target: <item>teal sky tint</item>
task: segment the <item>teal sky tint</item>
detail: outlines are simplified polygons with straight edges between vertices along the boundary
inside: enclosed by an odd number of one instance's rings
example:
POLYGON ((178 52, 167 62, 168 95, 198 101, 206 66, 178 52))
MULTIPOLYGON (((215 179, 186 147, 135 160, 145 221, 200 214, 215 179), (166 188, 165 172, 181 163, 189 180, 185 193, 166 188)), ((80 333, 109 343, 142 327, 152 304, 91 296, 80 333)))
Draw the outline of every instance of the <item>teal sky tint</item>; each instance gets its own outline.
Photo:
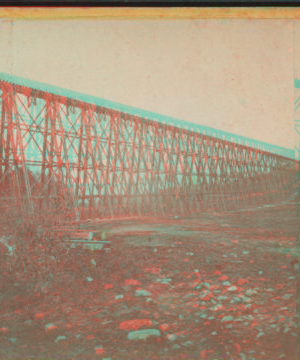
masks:
POLYGON ((294 82, 294 87, 300 89, 300 80, 299 79, 295 79, 294 82))
MULTIPOLYGON (((42 83, 4 73, 0 73, 0 80, 19 85, 25 86, 37 90, 43 91, 92 104, 99 106, 116 110, 121 112, 156 121, 163 124, 170 125, 183 129, 190 130, 204 135, 211 136, 246 146, 256 149, 261 150, 293 159, 295 158, 295 154, 294 150, 281 147, 242 136, 219 130, 191 122, 185 121, 148 111, 107 100, 81 93, 42 83)), ((295 80, 295 86, 299 84, 300 80, 295 80)))

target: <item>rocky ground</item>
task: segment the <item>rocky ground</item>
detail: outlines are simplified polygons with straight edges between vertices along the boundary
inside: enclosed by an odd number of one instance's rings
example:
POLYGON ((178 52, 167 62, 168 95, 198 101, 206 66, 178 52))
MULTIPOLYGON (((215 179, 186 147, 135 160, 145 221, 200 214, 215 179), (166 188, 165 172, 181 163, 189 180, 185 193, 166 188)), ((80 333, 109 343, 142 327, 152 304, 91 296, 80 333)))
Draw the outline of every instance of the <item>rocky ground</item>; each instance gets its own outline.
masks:
POLYGON ((107 249, 100 251, 82 250, 75 266, 80 269, 80 276, 67 269, 59 278, 37 289, 26 281, 26 276, 18 279, 11 273, 2 273, 0 279, 0 359, 113 359, 117 360, 184 359, 271 359, 297 360, 296 347, 299 342, 296 312, 296 282, 298 274, 295 265, 299 255, 296 243, 298 215, 296 206, 290 203, 274 207, 263 207, 251 210, 220 214, 206 213, 202 216, 176 217, 160 219, 131 219, 108 223, 87 222, 81 225, 81 230, 106 231, 110 244, 107 249))

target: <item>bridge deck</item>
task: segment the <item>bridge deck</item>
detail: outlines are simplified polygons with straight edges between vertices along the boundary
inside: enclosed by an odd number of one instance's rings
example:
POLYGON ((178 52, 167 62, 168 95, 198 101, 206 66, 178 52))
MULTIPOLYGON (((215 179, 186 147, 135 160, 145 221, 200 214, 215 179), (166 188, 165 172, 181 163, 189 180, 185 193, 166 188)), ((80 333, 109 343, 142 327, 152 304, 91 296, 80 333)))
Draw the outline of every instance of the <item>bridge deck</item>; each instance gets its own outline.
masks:
POLYGON ((63 97, 70 99, 95 105, 104 108, 112 109, 124 113, 155 121, 159 123, 174 126, 183 129, 192 131, 197 133, 242 145, 267 152, 293 159, 295 158, 295 154, 294 150, 281 147, 242 136, 223 131, 209 127, 163 115, 118 103, 93 96, 49 85, 4 73, 0 73, 0 80, 14 84, 63 97))

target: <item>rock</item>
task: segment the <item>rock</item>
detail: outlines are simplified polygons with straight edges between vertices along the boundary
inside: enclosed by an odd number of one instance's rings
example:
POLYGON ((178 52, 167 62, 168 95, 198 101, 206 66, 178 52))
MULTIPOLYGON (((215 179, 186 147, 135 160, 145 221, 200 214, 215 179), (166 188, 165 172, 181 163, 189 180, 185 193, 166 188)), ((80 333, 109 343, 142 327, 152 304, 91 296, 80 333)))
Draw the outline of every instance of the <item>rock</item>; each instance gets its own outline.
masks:
POLYGON ((256 338, 258 339, 260 337, 266 334, 263 333, 265 332, 259 332, 259 333, 256 338))
POLYGON ((210 288, 210 284, 207 282, 203 282, 205 283, 201 283, 201 284, 196 287, 197 289, 198 287, 199 286, 201 287, 204 286, 208 288, 210 288))
POLYGON ((45 325, 45 329, 46 331, 58 328, 54 325, 55 324, 50 323, 45 325))
POLYGON ((95 267, 96 266, 96 262, 93 258, 91 261, 91 265, 92 263, 95 267))
POLYGON ((187 347, 194 344, 194 342, 192 341, 188 341, 186 342, 181 345, 186 346, 187 346, 187 347))
POLYGON ((11 236, 7 237, 3 235, 4 236, 0 237, 0 242, 4 244, 6 247, 8 251, 10 256, 14 256, 15 248, 15 246, 10 246, 9 242, 7 241, 11 239, 11 236))
POLYGON ((132 286, 130 285, 135 286, 141 285, 140 281, 133 279, 129 279, 125 280, 125 286, 132 286))
POLYGON ((151 294, 151 293, 145 290, 136 290, 135 292, 135 296, 150 296, 151 294))
POLYGON ((217 304, 216 306, 212 308, 212 311, 219 311, 224 309, 224 306, 221 304, 217 304))
POLYGON ((153 324, 153 322, 149 319, 134 319, 136 320, 131 320, 122 322, 120 323, 119 328, 122 330, 135 330, 137 331, 140 327, 147 326, 152 326, 153 324))
POLYGON ((221 321, 223 322, 224 321, 233 321, 233 317, 231 316, 227 316, 223 317, 221 321))
POLYGON ((168 334, 166 337, 168 340, 173 342, 174 341, 178 338, 178 336, 174 334, 168 334))
POLYGON ((169 330, 170 326, 167 324, 162 324, 161 323, 160 328, 162 331, 165 331, 169 330))
POLYGON ((284 294, 282 297, 283 300, 288 300, 294 295, 292 294, 284 294))
POLYGON ((243 299, 244 302, 248 303, 252 302, 252 299, 250 297, 244 296, 243 299))
POLYGON ((172 279, 168 279, 165 278, 161 279, 157 279, 156 281, 161 283, 162 284, 168 285, 171 281, 172 283, 172 279))
POLYGON ((160 336, 160 331, 156 329, 149 329, 145 330, 133 331, 128 334, 128 339, 131 340, 145 340, 150 336, 160 336))
POLYGON ((100 345, 99 345, 94 348, 94 349, 96 353, 96 354, 100 355, 105 352, 104 348, 100 345))
POLYGON ((66 336, 58 336, 55 341, 55 343, 56 343, 61 340, 65 340, 66 338, 66 336))
POLYGON ((236 291, 237 289, 237 287, 236 286, 232 286, 228 288, 228 291, 236 291))
POLYGON ((251 296, 257 294, 257 291, 252 289, 248 289, 245 293, 247 296, 251 296))

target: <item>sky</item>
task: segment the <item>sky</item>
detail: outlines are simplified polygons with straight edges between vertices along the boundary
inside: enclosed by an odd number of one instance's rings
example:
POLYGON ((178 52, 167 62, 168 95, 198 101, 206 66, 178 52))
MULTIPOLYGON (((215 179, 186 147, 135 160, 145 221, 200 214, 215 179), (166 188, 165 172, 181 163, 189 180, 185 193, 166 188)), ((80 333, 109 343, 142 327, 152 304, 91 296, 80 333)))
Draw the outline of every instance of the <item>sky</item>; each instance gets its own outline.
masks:
MULTIPOLYGON (((104 20, 25 21, 19 20, 14 22, 0 21, 0 71, 72 90, 184 120, 215 128, 287 148, 294 148, 294 130, 293 89, 294 73, 298 74, 298 67, 294 67, 293 25, 291 21, 279 20, 104 20)), ((296 26, 296 33, 300 36, 300 26, 296 26)))

